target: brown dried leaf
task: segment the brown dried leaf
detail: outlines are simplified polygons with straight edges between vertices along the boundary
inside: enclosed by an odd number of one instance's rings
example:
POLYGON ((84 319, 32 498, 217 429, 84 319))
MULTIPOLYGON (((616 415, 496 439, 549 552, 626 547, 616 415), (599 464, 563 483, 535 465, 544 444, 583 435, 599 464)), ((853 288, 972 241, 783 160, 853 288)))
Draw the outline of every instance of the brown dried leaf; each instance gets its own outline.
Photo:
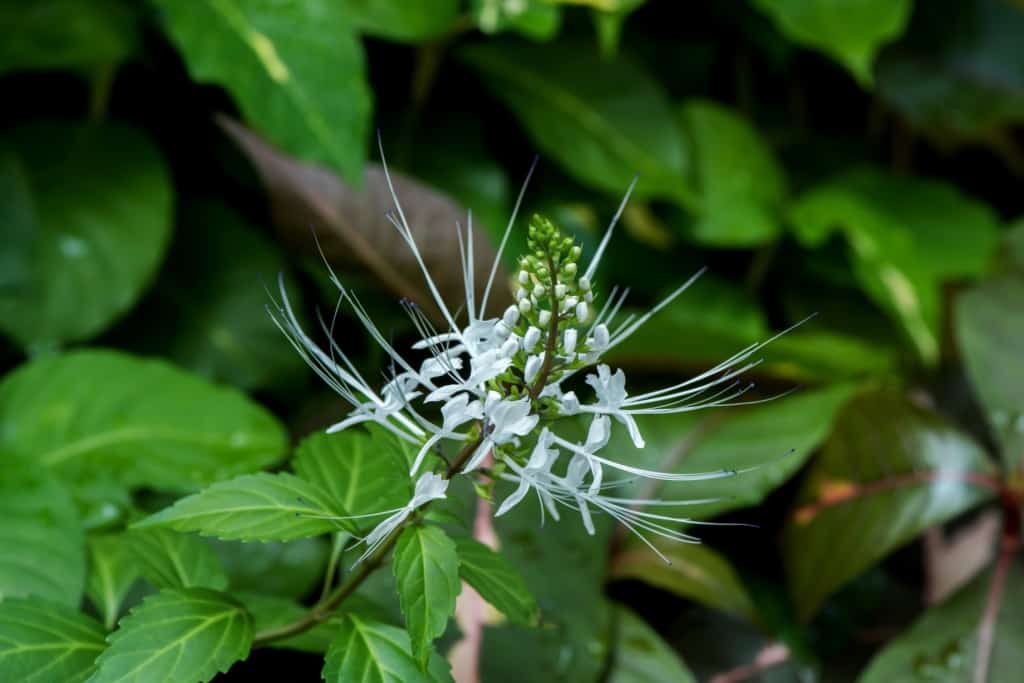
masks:
MULTIPOLYGON (((385 288, 420 305, 427 313, 438 314, 414 256, 385 215, 395 208, 380 164, 366 166, 363 189, 353 188, 322 166, 299 162, 277 150, 253 132, 231 118, 219 116, 218 123, 254 166, 267 190, 274 226, 288 246, 305 254, 315 254, 318 239, 328 262, 340 270, 368 272, 385 288)), ((454 312, 465 300, 455 224, 466 224, 466 212, 448 196, 408 176, 392 171, 392 181, 422 257, 446 304, 454 312)), ((483 228, 474 227, 474 274, 478 298, 483 292, 496 252, 483 228)), ((489 300, 488 312, 493 314, 511 303, 507 272, 500 264, 489 300)))

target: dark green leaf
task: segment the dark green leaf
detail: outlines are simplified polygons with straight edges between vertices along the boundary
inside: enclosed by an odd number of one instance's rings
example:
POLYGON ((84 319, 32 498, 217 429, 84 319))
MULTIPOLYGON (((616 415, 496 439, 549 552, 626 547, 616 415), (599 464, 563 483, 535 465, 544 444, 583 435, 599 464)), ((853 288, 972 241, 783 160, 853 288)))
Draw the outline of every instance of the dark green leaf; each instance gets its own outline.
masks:
MULTIPOLYGON (((236 597, 253 617, 255 633, 289 624, 302 617, 310 609, 284 598, 256 593, 235 593, 236 597)), ((334 620, 328 620, 320 623, 310 629, 295 636, 271 642, 267 647, 295 650, 317 654, 322 654, 326 652, 335 636, 337 629, 334 620)), ((350 610, 352 597, 345 600, 344 611, 350 610)))
POLYGON ((360 32, 385 39, 407 42, 419 42, 439 37, 450 30, 458 18, 461 0, 421 0, 409 3, 383 2, 379 0, 343 0, 342 5, 360 32))
POLYGON ((613 658, 612 668, 606 680, 610 683, 696 683, 696 680, 671 646, 664 642, 656 631, 628 608, 618 605, 615 610, 618 621, 618 631, 613 658))
POLYGON ((560 9, 547 0, 522 0, 516 3, 505 3, 494 0, 471 0, 473 18, 482 32, 492 34, 507 31, 514 31, 535 40, 549 40, 557 34, 561 24, 561 14, 560 9))
POLYGON ((636 197, 667 197, 692 205, 690 190, 686 187, 687 153, 685 142, 663 91, 649 76, 626 61, 603 61, 591 47, 561 42, 545 45, 525 45, 493 43, 469 45, 461 54, 480 73, 486 88, 511 108, 540 149, 563 165, 569 172, 584 183, 620 196, 638 172, 641 178, 636 190, 636 197))
POLYGON ((636 579, 673 593, 679 596, 735 615, 753 621, 755 614, 755 607, 744 585, 727 559, 705 545, 660 541, 655 544, 668 562, 646 546, 639 543, 632 543, 614 556, 610 569, 610 579, 636 579))
POLYGON ((329 683, 439 683, 451 680, 448 663, 432 651, 427 672, 422 672, 410 651, 409 637, 400 629, 353 614, 346 614, 339 621, 338 632, 327 653, 325 665, 322 673, 323 679, 329 683))
POLYGON ((89 564, 88 582, 86 588, 87 595, 102 617, 104 625, 108 630, 113 629, 116 624, 129 590, 139 576, 138 565, 126 547, 122 535, 110 534, 88 538, 89 564))
POLYGON ((70 606, 77 606, 80 602, 86 579, 85 539, 78 515, 68 491, 57 481, 40 469, 18 459, 6 457, 0 475, 0 593, 0 599, 24 596, 35 596, 70 606))
POLYGON ((204 683, 220 672, 225 672, 235 662, 248 656, 253 636, 252 619, 242 606, 225 595, 208 589, 192 588, 186 589, 164 590, 147 598, 121 621, 118 629, 108 637, 109 646, 96 661, 98 669, 89 683, 119 683, 153 681, 174 681, 204 683))
POLYGON ((912 8, 912 0, 842 0, 838 3, 833 0, 754 0, 754 4, 771 16, 782 33, 795 42, 821 51, 842 64, 865 86, 872 83, 872 68, 876 54, 881 47, 902 34, 909 20, 912 8))
POLYGON ((0 381, 0 447, 13 454, 30 457, 67 475, 72 481, 91 481, 90 474, 110 473, 126 486, 145 486, 159 489, 189 491, 205 484, 269 465, 282 456, 287 444, 283 428, 271 414, 236 391, 213 385, 156 360, 146 360, 111 351, 78 351, 41 358, 20 367, 0 381))
POLYGON ((329 544, 322 538, 310 538, 284 542, 251 543, 238 541, 231 542, 207 540, 218 556, 229 577, 229 583, 233 591, 248 591, 298 600, 306 597, 320 581, 329 555, 329 544))
POLYGON ((824 450, 803 482, 798 506, 785 531, 783 545, 791 591, 801 618, 810 617, 833 591, 928 528, 954 518, 993 494, 975 481, 992 469, 979 445, 946 423, 940 416, 914 407, 898 394, 880 392, 861 395, 844 409, 824 450))
POLYGON ((0 152, 0 224, 5 225, 5 240, 0 249, 0 302, 18 292, 32 286, 33 255, 40 239, 36 227, 38 220, 32 199, 28 176, 24 165, 16 155, 10 152, 0 152))
POLYGON ((353 24, 341 2, 303 2, 284 5, 268 0, 215 0, 196 4, 159 0, 170 36, 181 52, 195 80, 222 85, 232 94, 249 122, 273 142, 300 158, 328 163, 354 182, 361 178, 372 97, 364 80, 364 55, 353 24))
POLYGON ((459 559, 455 544, 439 527, 414 525, 406 529, 399 538, 394 551, 393 570, 397 584, 399 597, 414 655, 422 668, 426 668, 433 640, 444 633, 449 618, 454 613, 455 601, 461 589, 459 578, 459 559))
MULTIPOLYGON (((27 269, 31 276, 22 287, 0 292, 0 327, 25 348, 45 348, 62 342, 84 339, 97 334, 133 305, 159 266, 171 229, 172 191, 169 174, 160 155, 148 138, 134 128, 113 124, 78 125, 38 123, 8 131, 0 141, 0 148, 18 157, 31 197, 21 199, 33 207, 35 236, 27 269)), ((22 253, 24 246, 3 241, 0 252, 13 248, 22 253)))
POLYGON ((501 554, 469 537, 456 537, 455 542, 458 554, 460 576, 482 596, 487 602, 500 611, 513 622, 525 626, 535 625, 539 616, 539 608, 520 574, 508 562, 501 554))
POLYGON ((130 532, 125 538, 126 543, 143 575, 157 588, 191 588, 196 587, 220 590, 227 588, 228 579, 215 553, 204 541, 195 536, 157 528, 130 532))
POLYGON ((104 628, 92 619, 69 607, 36 599, 21 599, 6 597, 0 604, 0 679, 20 683, 83 683, 94 670, 94 659, 106 648, 104 628))
POLYGON ((136 528, 167 527, 184 532, 197 531, 203 535, 229 540, 287 540, 324 534, 338 529, 338 524, 322 516, 338 517, 342 515, 327 494, 312 484, 289 473, 256 473, 217 483, 198 493, 180 500, 170 507, 136 524, 136 528))

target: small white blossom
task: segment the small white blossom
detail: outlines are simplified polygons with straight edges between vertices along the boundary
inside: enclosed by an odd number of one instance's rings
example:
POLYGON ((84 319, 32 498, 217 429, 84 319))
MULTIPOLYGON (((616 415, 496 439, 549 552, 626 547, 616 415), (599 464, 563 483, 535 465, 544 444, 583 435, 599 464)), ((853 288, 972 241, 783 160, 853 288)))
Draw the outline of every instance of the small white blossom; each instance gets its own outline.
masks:
POLYGON ((563 349, 566 354, 574 354, 578 337, 578 331, 574 328, 569 328, 565 333, 563 337, 563 349))
POLYGON ((464 468, 463 472, 471 472, 479 466, 491 448, 507 443, 530 433, 539 421, 539 416, 530 414, 531 404, 529 398, 514 400, 495 399, 489 396, 488 401, 490 405, 486 406, 484 437, 477 449, 464 468))
POLYGON ((364 553, 357 559, 355 564, 359 564, 370 555, 418 508, 431 501, 444 498, 450 481, 430 471, 420 476, 415 485, 413 498, 405 506, 391 510, 373 514, 351 517, 349 519, 387 514, 390 515, 381 522, 364 538, 360 542, 366 545, 364 553))
POLYGON ((539 354, 535 354, 528 357, 524 369, 524 380, 528 383, 532 383, 536 377, 543 363, 543 356, 539 354))
POLYGON ((540 338, 541 333, 538 327, 530 326, 527 330, 523 338, 523 350, 530 354, 536 346, 540 338))

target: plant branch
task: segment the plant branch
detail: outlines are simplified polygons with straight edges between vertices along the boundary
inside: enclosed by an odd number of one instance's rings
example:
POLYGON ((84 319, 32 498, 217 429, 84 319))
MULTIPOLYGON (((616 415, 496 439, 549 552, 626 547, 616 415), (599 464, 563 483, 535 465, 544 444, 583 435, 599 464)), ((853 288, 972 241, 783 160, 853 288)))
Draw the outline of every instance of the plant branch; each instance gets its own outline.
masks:
POLYGON ((544 361, 536 379, 528 394, 531 401, 536 400, 543 389, 552 370, 558 339, 558 322, 559 318, 558 311, 559 306, 556 294, 557 280, 557 270, 551 257, 547 255, 547 264, 551 279, 549 292, 551 308, 551 315, 545 349, 544 361))

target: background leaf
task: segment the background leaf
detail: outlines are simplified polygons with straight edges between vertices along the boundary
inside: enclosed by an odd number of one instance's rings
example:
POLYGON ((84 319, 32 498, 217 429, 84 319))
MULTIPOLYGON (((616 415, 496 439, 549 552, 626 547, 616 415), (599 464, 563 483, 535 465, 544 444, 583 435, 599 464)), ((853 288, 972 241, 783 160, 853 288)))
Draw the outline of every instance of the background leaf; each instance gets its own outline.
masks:
POLYGON ((539 616, 539 608, 523 579, 502 555, 483 544, 469 537, 455 537, 455 542, 458 554, 458 569, 460 577, 477 591, 487 602, 500 611, 513 622, 525 626, 535 625, 539 616))
POLYGON ((125 542, 145 578, 158 588, 190 588, 197 587, 221 590, 227 588, 228 579, 214 552, 198 537, 164 529, 148 529, 131 532, 125 536, 125 542))
POLYGON ((108 630, 112 630, 116 624, 129 591, 139 577, 139 570, 135 559, 127 549, 122 536, 117 533, 88 537, 88 552, 89 564, 86 591, 87 595, 102 617, 104 627, 108 630))
POLYGON ((329 555, 329 545, 323 538, 308 538, 285 542, 264 542, 258 543, 215 541, 207 538, 207 543, 212 547, 229 577, 229 583, 233 591, 259 592, 268 595, 297 599, 305 598, 319 583, 329 555))
POLYGON ((685 666, 671 646, 664 642, 658 633, 633 612, 624 606, 616 605, 616 616, 618 623, 618 635, 613 656, 613 664, 607 680, 611 683, 696 683, 696 679, 685 666))
POLYGON ((353 614, 346 614, 339 621, 338 632, 327 654, 322 678, 329 683, 419 683, 451 681, 448 665, 437 653, 432 653, 427 672, 422 672, 410 652, 409 637, 400 629, 353 614))
POLYGON ((438 37, 452 28, 459 15, 459 0, 424 0, 414 3, 404 3, 382 2, 378 0, 343 0, 342 5, 355 23, 360 32, 380 38, 408 42, 418 42, 438 37))
POLYGON ((106 648, 104 628, 92 619, 66 606, 37 599, 21 599, 6 597, 0 604, 0 676, 7 680, 29 683, 49 683, 54 680, 69 683, 83 683, 94 670, 94 659, 106 648))

